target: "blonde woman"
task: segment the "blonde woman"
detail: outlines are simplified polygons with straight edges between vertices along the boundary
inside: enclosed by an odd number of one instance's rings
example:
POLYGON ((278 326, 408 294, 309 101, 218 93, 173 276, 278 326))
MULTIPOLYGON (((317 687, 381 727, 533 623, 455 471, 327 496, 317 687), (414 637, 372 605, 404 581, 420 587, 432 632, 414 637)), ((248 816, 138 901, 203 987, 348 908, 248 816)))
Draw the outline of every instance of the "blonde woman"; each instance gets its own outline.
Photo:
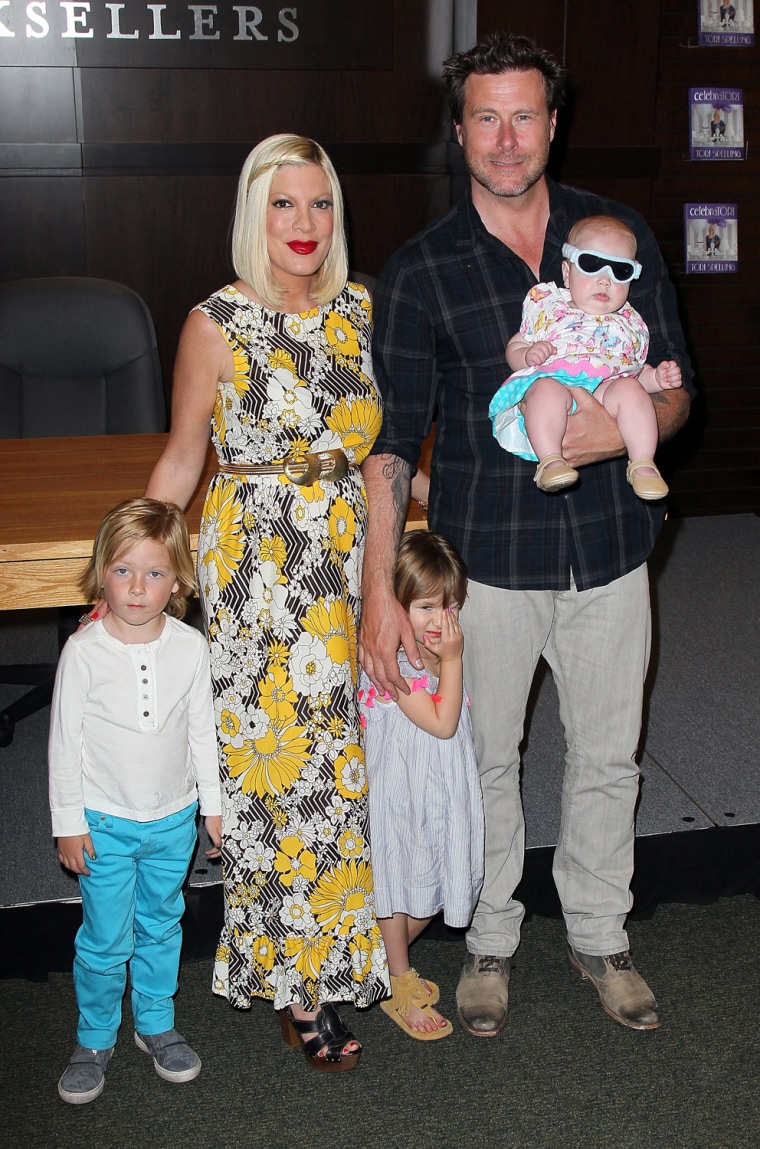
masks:
POLYGON ((337 1001, 366 1007, 389 992, 385 953, 375 917, 367 826, 367 786, 356 699, 359 585, 365 533, 366 499, 360 467, 380 428, 381 411, 370 359, 371 300, 365 287, 348 282, 341 192, 333 166, 318 143, 295 135, 277 135, 263 141, 249 154, 240 175, 232 243, 237 279, 194 309, 183 328, 176 362, 170 437, 148 483, 148 493, 187 505, 200 478, 210 430, 220 465, 206 496, 198 552, 198 578, 210 648, 222 785, 225 924, 217 955, 214 990, 239 1008, 249 1008, 253 997, 266 998, 279 1011, 284 1040, 303 1049, 313 1069, 334 1071, 354 1068, 362 1050, 334 1008, 337 1001))

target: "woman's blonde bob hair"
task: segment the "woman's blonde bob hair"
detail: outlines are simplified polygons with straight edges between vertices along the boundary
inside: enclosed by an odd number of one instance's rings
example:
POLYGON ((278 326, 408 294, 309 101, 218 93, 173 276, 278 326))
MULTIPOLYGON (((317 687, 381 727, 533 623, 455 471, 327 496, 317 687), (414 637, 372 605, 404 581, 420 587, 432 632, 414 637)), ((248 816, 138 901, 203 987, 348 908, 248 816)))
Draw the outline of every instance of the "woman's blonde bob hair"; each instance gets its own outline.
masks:
POLYGON ((412 601, 442 594, 443 606, 464 605, 467 591, 467 569, 456 549, 445 537, 429 531, 415 530, 404 534, 400 542, 394 575, 394 593, 403 608, 408 611, 412 601))
POLYGON ((180 619, 185 615, 187 598, 195 592, 197 587, 187 525, 184 514, 175 504, 142 497, 136 497, 124 501, 107 513, 102 522, 94 543, 93 552, 79 584, 87 602, 95 602, 102 594, 104 576, 108 567, 134 546, 146 540, 152 540, 165 545, 179 588, 173 592, 165 609, 167 614, 180 619))
POLYGON ((348 262, 342 194, 336 172, 327 154, 315 140, 292 134, 278 134, 263 140, 249 154, 243 166, 239 180, 232 237, 232 261, 238 277, 251 287, 264 304, 275 309, 279 308, 283 297, 272 270, 268 251, 266 221, 271 187, 277 170, 284 165, 316 165, 324 172, 329 182, 332 201, 333 227, 332 241, 327 257, 315 277, 313 299, 319 305, 328 303, 336 297, 346 284, 348 272, 348 262))

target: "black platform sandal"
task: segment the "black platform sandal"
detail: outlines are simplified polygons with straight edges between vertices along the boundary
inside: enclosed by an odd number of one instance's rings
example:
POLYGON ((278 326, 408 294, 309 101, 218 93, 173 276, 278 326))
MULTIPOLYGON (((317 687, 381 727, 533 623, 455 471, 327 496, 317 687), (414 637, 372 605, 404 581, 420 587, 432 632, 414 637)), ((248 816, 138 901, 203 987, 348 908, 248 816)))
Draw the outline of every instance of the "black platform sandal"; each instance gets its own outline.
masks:
POLYGON ((343 1052, 345 1046, 356 1039, 343 1023, 335 1006, 327 1002, 319 1010, 314 1018, 302 1021, 294 1018, 290 1007, 280 1010, 279 1014, 283 1040, 291 1048, 301 1046, 309 1063, 315 1070, 323 1072, 336 1072, 354 1069, 358 1064, 361 1054, 361 1047, 355 1052, 347 1054, 343 1052), (306 1040, 301 1036, 313 1032, 314 1036, 306 1040), (320 1057, 322 1049, 327 1051, 320 1057))

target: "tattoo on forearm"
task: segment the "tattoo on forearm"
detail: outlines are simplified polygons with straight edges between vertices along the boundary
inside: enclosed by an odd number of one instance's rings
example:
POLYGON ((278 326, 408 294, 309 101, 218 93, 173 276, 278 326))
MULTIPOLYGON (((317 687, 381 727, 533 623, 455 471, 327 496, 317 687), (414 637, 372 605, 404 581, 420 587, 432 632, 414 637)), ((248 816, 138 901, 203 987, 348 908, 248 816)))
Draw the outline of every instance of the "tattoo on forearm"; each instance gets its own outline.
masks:
POLYGON ((383 456, 383 476, 390 484, 397 521, 403 522, 406 515, 411 477, 413 468, 404 460, 395 455, 383 456))

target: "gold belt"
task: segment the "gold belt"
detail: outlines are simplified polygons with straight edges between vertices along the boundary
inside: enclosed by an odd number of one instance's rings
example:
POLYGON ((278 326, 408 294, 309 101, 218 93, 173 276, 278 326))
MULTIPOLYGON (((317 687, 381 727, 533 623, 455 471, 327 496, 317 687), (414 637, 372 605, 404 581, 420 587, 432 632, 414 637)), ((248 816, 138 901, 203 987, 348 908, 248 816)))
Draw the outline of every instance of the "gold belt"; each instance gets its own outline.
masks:
POLYGON ((305 454, 276 461, 267 464, 225 463, 220 465, 219 472, 226 474, 253 475, 280 474, 296 485, 311 485, 317 481, 326 482, 335 482, 347 476, 349 467, 357 464, 350 463, 342 449, 331 449, 313 453, 305 454))

